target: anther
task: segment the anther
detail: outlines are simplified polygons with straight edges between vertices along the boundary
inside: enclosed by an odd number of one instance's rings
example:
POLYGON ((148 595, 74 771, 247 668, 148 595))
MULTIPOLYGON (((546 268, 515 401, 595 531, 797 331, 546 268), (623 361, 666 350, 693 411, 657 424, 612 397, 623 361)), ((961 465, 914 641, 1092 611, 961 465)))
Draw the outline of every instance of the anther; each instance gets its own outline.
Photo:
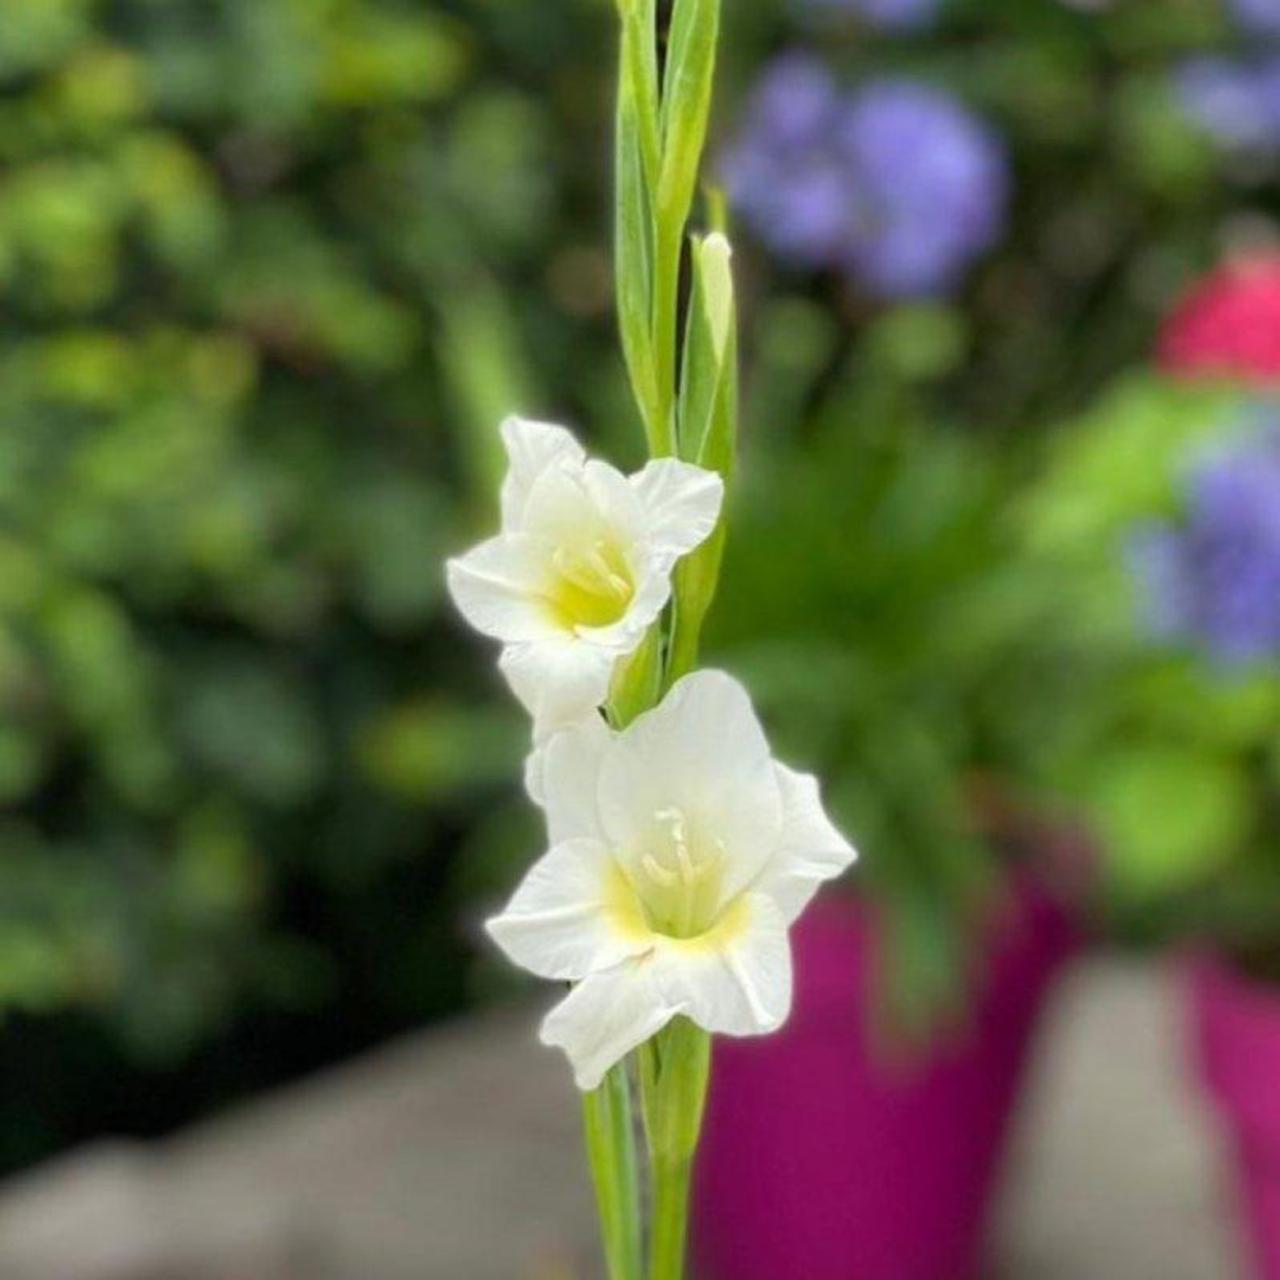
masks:
POLYGON ((613 570, 607 556, 607 543, 601 538, 593 544, 588 562, 600 577, 605 585, 617 596, 624 596, 632 589, 625 577, 613 570))
POLYGON ((679 878, 675 873, 664 867, 650 854, 645 854, 641 861, 642 868, 649 877, 662 888, 670 889, 676 887, 679 882, 679 878))

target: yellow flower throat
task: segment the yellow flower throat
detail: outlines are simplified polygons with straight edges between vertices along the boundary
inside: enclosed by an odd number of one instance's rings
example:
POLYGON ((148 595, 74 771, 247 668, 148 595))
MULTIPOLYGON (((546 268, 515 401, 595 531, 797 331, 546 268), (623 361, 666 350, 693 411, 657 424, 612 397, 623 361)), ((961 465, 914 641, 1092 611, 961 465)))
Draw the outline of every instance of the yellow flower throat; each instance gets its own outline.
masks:
POLYGON ((558 547, 552 557, 553 580, 547 595, 552 611, 561 625, 571 630, 579 626, 594 628, 608 626, 622 618, 634 595, 634 580, 625 556, 615 542, 601 538, 584 548, 558 547))

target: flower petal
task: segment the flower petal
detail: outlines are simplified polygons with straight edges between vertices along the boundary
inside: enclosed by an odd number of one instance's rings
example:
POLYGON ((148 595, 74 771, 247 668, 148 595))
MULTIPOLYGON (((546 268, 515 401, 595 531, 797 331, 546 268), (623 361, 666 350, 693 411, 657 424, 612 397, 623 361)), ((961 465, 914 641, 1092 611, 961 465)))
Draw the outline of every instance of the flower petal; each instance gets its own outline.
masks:
POLYGON ((525 498, 521 525, 522 531, 545 539, 556 547, 565 549, 586 548, 601 540, 615 541, 611 511, 600 506, 587 482, 587 468, 614 470, 604 463, 592 461, 580 466, 558 464, 547 468, 534 479, 525 498))
POLYGON ((618 906, 617 893, 627 885, 604 843, 588 839, 576 839, 557 844, 530 869, 505 910, 485 924, 490 935, 514 963, 539 976, 559 980, 576 980, 648 950, 652 943, 643 931, 626 927, 630 915, 618 906))
POLYGON ((526 780, 531 796, 546 812, 549 839, 554 843, 581 837, 603 839, 597 804, 601 763, 614 734, 600 715, 594 710, 579 721, 555 733, 532 753, 526 772, 526 780))
POLYGON ((647 515, 648 535, 652 547, 668 567, 704 541, 714 530, 723 504, 724 484, 719 474, 669 457, 649 462, 640 472, 630 478, 630 482, 647 515))
POLYGON ((650 516, 639 497, 631 480, 610 464, 593 458, 585 464, 583 475, 584 482, 593 504, 620 537, 624 544, 633 544, 649 533, 650 516))
POLYGON ((857 851, 834 826, 825 812, 816 778, 775 763, 783 804, 783 828, 778 848, 753 886, 754 890, 772 897, 788 924, 797 919, 823 882, 837 877, 857 860, 857 851))
POLYGON ((570 432, 560 426, 512 416, 502 424, 501 433, 509 462, 509 470, 502 487, 501 505, 504 528, 513 532, 522 528, 525 505, 534 482, 547 468, 564 463, 581 466, 586 453, 570 432))
POLYGON ((553 732, 570 724, 598 708, 606 699, 616 658, 614 653, 573 637, 561 634, 551 639, 509 646, 499 658, 499 666, 513 692, 533 717, 535 742, 545 741, 553 732))
POLYGON ((662 939, 652 958, 657 983, 668 1003, 685 1005, 686 1015, 710 1032, 739 1036, 766 1034, 777 1030, 789 1016, 792 994, 792 967, 786 920, 770 898, 757 892, 742 895, 730 908, 722 923, 702 938, 686 941, 662 939))
POLYGON ((538 640, 564 635, 546 603, 548 560, 545 545, 524 535, 503 535, 487 540, 446 564, 446 576, 451 597, 467 621, 482 633, 510 643, 538 640))
POLYGON ((610 970, 594 973, 578 985, 544 1020, 540 1037, 545 1045, 562 1048, 571 1059, 578 1088, 587 1092, 600 1086, 606 1072, 635 1048, 650 1038, 684 1010, 664 999, 653 980, 652 968, 646 959, 624 961, 610 970))
POLYGON ((601 768, 599 805, 602 827, 618 853, 631 869, 664 838, 669 812, 678 810, 693 843, 722 850, 721 900, 727 903, 758 875, 776 849, 781 829, 782 809, 778 783, 766 740, 747 693, 737 681, 720 671, 699 671, 678 681, 657 708, 641 716, 609 745, 601 768))

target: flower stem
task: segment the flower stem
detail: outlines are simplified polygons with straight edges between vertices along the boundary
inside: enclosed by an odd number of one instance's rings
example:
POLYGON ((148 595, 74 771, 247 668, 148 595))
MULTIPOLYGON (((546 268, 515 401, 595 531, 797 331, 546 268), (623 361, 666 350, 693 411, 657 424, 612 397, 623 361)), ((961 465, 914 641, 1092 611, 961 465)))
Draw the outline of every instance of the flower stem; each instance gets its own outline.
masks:
POLYGON ((608 1270, 609 1280, 641 1280, 640 1211, 630 1090, 625 1063, 620 1063, 611 1070, 599 1088, 583 1095, 584 1127, 608 1270))
POLYGON ((701 1128, 710 1068, 710 1035, 688 1020, 679 1017, 643 1049, 641 1077, 651 1158, 652 1198, 649 1280, 683 1280, 692 1171, 701 1128))
POLYGON ((683 1280, 689 1210, 688 1206, 692 1161, 653 1163, 653 1209, 650 1269, 650 1280, 683 1280))
POLYGON ((670 456, 679 453, 675 416, 677 393, 677 345, 680 275, 683 241, 683 219, 677 221, 659 216, 655 232, 654 316, 653 321, 657 392, 657 409, 656 438, 651 443, 651 451, 654 457, 670 456))

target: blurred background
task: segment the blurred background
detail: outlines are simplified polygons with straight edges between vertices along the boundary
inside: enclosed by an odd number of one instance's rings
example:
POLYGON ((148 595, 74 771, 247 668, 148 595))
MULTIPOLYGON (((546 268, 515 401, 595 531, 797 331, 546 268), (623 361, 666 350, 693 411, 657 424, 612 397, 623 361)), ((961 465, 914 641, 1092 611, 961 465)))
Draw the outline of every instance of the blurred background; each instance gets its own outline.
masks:
MULTIPOLYGON (((0 1173, 17 1175, 102 1138, 158 1139, 270 1089, 449 1019, 424 1061, 492 1062, 455 1038, 533 993, 482 942, 479 925, 541 848, 539 826, 518 785, 528 729, 499 682, 489 646, 467 632, 444 598, 441 563, 492 525, 503 464, 495 427, 512 410, 565 422, 629 470, 644 453, 615 338, 609 246, 614 11, 600 0, 0 0, 0 1173)), ((865 854, 849 894, 859 1023, 919 1062, 981 1023, 992 951, 1034 898, 1037 924, 1146 955, 1195 953, 1194 1017, 1243 1001, 1280 1065, 1280 412, 1266 399, 1280 364, 1280 0, 729 0, 708 172, 729 196, 743 309, 745 423, 729 555, 708 653, 752 684, 782 757, 824 776, 831 808, 865 854)), ((327 1276, 322 1259, 275 1271, 105 1270, 90 1230, 84 1264, 12 1262, 12 1276, 327 1276)), ((485 1270, 480 1243, 473 1263, 422 1261, 424 1277, 568 1276, 560 1253, 485 1270)), ((548 1134, 578 1157, 566 1082, 537 1057, 566 1123, 548 1134)), ((1117 995, 1120 1022, 1144 1016, 1142 983, 1117 995)), ((744 1280, 751 1272, 712 1255, 707 1275, 744 1280)), ((929 1269, 875 1272, 881 1280, 930 1280, 929 1269)))

